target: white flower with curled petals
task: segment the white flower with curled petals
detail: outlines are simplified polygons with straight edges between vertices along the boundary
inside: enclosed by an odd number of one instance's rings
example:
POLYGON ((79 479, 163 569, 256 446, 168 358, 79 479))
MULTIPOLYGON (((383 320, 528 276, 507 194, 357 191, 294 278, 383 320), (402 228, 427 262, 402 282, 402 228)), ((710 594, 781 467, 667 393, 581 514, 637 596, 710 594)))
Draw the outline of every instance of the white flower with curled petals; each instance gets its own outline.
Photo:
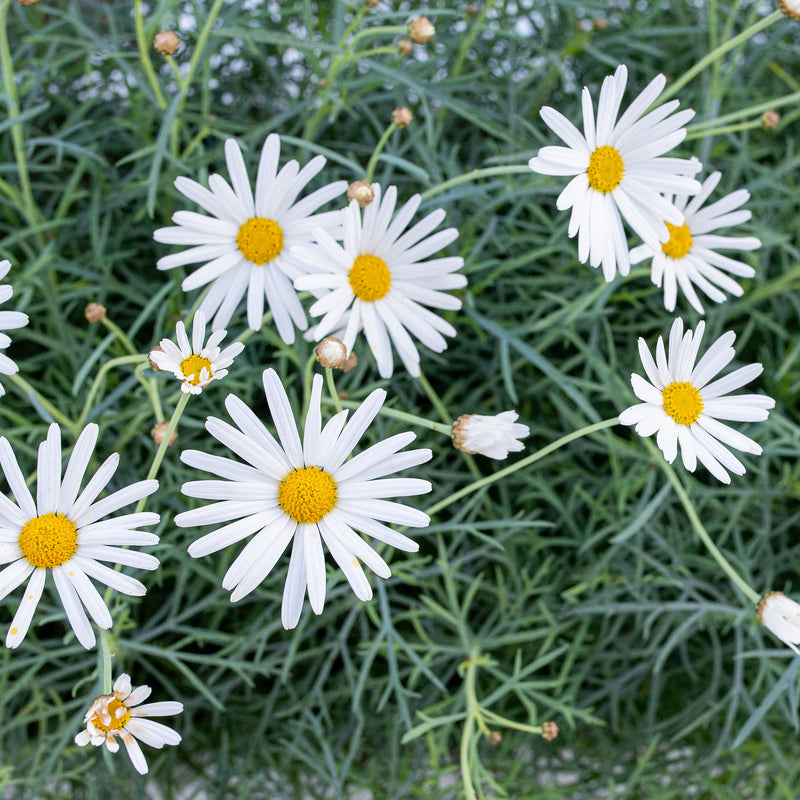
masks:
POLYGON ((770 397, 753 394, 730 396, 730 392, 743 386, 762 373, 764 367, 759 363, 748 364, 717 380, 712 380, 735 356, 733 332, 727 332, 717 339, 701 358, 697 360, 705 325, 701 320, 695 331, 684 331, 682 319, 676 319, 671 329, 668 355, 662 337, 658 337, 655 361, 643 339, 639 338, 639 353, 648 380, 635 373, 630 376, 634 392, 643 402, 627 409, 618 417, 622 425, 634 425, 637 433, 644 437, 657 433, 657 443, 668 463, 675 461, 679 444, 684 467, 694 473, 698 460, 722 483, 731 483, 727 470, 739 475, 745 474, 745 467, 730 451, 728 447, 756 455, 762 452, 761 445, 720 421, 764 421, 776 402, 770 397))
MULTIPOLYGON (((11 343, 10 337, 2 331, 16 329, 26 326, 29 321, 28 314, 16 311, 0 311, 0 350, 6 349, 11 343)), ((18 372, 18 365, 6 355, 0 352, 0 374, 11 375, 18 372)), ((13 296, 13 287, 7 284, 0 284, 0 303, 7 301, 13 296)), ((0 280, 6 276, 10 268, 10 262, 3 259, 0 263, 0 280)), ((0 383, 0 398, 6 392, 0 383)))
POLYGON ((666 81, 664 75, 657 75, 617 119, 627 80, 627 68, 621 64, 614 74, 604 79, 599 100, 596 123, 589 89, 584 86, 582 98, 584 134, 554 108, 543 107, 540 113, 544 121, 568 146, 545 146, 528 162, 531 169, 541 174, 557 176, 575 176, 557 198, 558 210, 572 209, 568 231, 569 238, 578 235, 579 260, 595 268, 602 265, 605 281, 611 281, 618 272, 626 276, 630 270, 629 251, 622 223, 623 218, 654 252, 670 237, 665 223, 683 225, 683 214, 662 193, 696 194, 701 185, 691 177, 701 168, 699 161, 662 157, 686 137, 685 123, 695 115, 693 110, 685 110, 675 113, 680 101, 670 101, 645 113, 663 91, 666 81))
POLYGON ((763 595, 758 602, 756 610, 756 617, 764 626, 799 655, 800 651, 797 646, 800 642, 800 604, 778 591, 772 591, 763 595))
POLYGON ((335 333, 351 353, 357 333, 363 329, 382 378, 393 375, 392 343, 411 376, 420 376, 420 357, 412 335, 435 352, 443 352, 448 345, 443 335, 455 336, 454 326, 425 307, 454 310, 461 309, 461 299, 445 292, 466 286, 466 277, 456 271, 464 265, 461 257, 428 258, 457 238, 458 232, 454 227, 433 233, 446 215, 442 209, 435 210, 411 228, 406 230, 421 201, 420 195, 415 195, 394 215, 397 189, 390 185, 382 199, 380 186, 373 183, 374 199, 363 211, 354 199, 343 212, 343 241, 340 246, 325 230, 314 229, 318 247, 297 247, 294 253, 308 265, 309 274, 295 279, 295 288, 321 295, 309 310, 312 316, 323 316, 313 333, 318 340, 335 333))
POLYGON ((47 573, 51 574, 69 622, 79 642, 87 649, 95 645, 95 636, 86 614, 101 628, 111 628, 112 621, 108 608, 90 578, 125 594, 139 596, 146 594, 141 582, 101 563, 108 562, 149 570, 155 569, 160 562, 153 556, 126 548, 131 545, 151 545, 159 542, 156 535, 135 528, 157 524, 160 516, 155 513, 134 513, 108 519, 104 517, 153 493, 159 487, 156 480, 141 481, 116 491, 100 500, 96 499, 116 472, 120 457, 115 453, 106 460, 79 493, 81 483, 93 452, 98 433, 97 425, 89 423, 78 438, 62 478, 61 436, 59 425, 50 424, 46 440, 40 444, 38 454, 36 501, 31 495, 10 445, 5 437, 0 437, 0 463, 16 503, 0 493, 0 563, 10 564, 0 572, 0 600, 29 578, 27 586, 6 638, 6 647, 17 648, 25 637, 42 593, 47 573))
POLYGON ((315 375, 301 442, 286 392, 275 372, 269 368, 263 375, 265 393, 280 445, 243 401, 229 394, 225 405, 236 426, 212 417, 206 422, 207 431, 247 463, 191 450, 182 453, 183 462, 223 479, 186 482, 182 490, 185 495, 220 501, 178 514, 174 522, 182 527, 233 521, 195 541, 188 549, 191 556, 202 557, 255 534, 230 566, 221 585, 232 592, 231 601, 237 601, 253 591, 269 574, 288 545, 293 541, 281 611, 282 625, 288 629, 297 626, 306 590, 314 613, 321 614, 327 589, 323 542, 360 600, 369 600, 373 593, 362 568, 362 562, 380 577, 390 577, 390 569, 381 557, 356 531, 410 553, 418 550, 418 543, 382 523, 425 528, 430 518, 421 511, 382 498, 425 494, 432 489, 428 480, 384 477, 430 460, 432 451, 425 449, 398 452, 416 438, 412 431, 395 435, 346 460, 379 411, 387 394, 380 388, 371 393, 346 423, 348 411, 339 412, 322 428, 320 405, 323 376, 315 375))
POLYGON ((461 415, 453 424, 452 429, 453 443, 456 448, 470 454, 481 454, 497 460, 505 459, 510 452, 518 452, 524 449, 524 445, 519 440, 528 436, 530 431, 527 425, 516 422, 518 415, 515 411, 509 410, 493 416, 472 414, 461 415))
POLYGON ((713 301, 719 303, 726 299, 725 291, 735 296, 742 296, 742 287, 730 276, 751 277, 756 273, 751 266, 720 254, 717 250, 754 250, 762 245, 757 237, 732 237, 713 234, 719 228, 741 224, 751 218, 751 211, 738 208, 750 198, 749 192, 742 188, 705 207, 703 205, 719 182, 722 173, 715 172, 704 181, 700 192, 689 200, 689 195, 667 196, 684 215, 684 223, 679 226, 666 222, 670 236, 668 241, 662 242, 658 250, 654 251, 645 243, 630 250, 630 262, 635 265, 652 256, 651 279, 656 286, 664 288, 664 305, 669 312, 675 309, 678 287, 695 310, 703 315, 704 309, 695 289, 695 285, 713 301))
POLYGON ((219 346, 227 332, 223 330, 214 331, 205 344, 206 323, 204 315, 199 311, 194 315, 191 344, 188 338, 183 321, 178 321, 176 328, 177 345, 168 339, 161 339, 160 348, 150 352, 149 358, 160 370, 172 372, 177 379, 181 381, 181 388, 184 393, 199 394, 212 381, 224 378, 235 357, 244 349, 244 343, 236 342, 221 350, 219 346))
POLYGON ((104 742, 110 752, 115 753, 119 750, 117 735, 122 740, 135 769, 142 775, 148 773, 148 766, 137 739, 154 748, 161 749, 165 745, 178 745, 183 738, 171 728, 147 718, 176 715, 184 710, 181 702, 165 701, 141 705, 151 694, 150 686, 143 685, 133 689, 129 676, 123 673, 115 681, 111 694, 102 695, 94 700, 84 716, 85 729, 74 737, 75 744, 82 747, 90 743, 94 746, 101 746, 104 742))
POLYGON ((311 230, 318 227, 335 234, 340 226, 340 211, 314 213, 321 206, 344 192, 348 186, 344 180, 331 183, 300 199, 300 194, 325 165, 325 157, 317 156, 301 169, 297 161, 289 161, 279 172, 280 140, 277 134, 269 134, 263 147, 253 192, 240 148, 232 138, 225 142, 226 161, 232 186, 219 175, 210 175, 208 189, 185 177, 176 178, 175 185, 178 191, 210 213, 211 217, 189 211, 178 211, 172 217, 175 227, 160 228, 154 232, 155 240, 162 243, 194 246, 158 260, 157 267, 164 270, 188 264, 204 262, 202 266, 183 280, 182 287, 185 291, 212 284, 199 309, 208 319, 213 315, 212 327, 214 331, 226 328, 243 296, 247 293, 247 319, 250 329, 259 330, 262 323, 265 297, 280 336, 288 345, 295 341, 295 326, 304 331, 308 325, 305 313, 290 282, 308 269, 290 251, 298 244, 313 241, 311 230))

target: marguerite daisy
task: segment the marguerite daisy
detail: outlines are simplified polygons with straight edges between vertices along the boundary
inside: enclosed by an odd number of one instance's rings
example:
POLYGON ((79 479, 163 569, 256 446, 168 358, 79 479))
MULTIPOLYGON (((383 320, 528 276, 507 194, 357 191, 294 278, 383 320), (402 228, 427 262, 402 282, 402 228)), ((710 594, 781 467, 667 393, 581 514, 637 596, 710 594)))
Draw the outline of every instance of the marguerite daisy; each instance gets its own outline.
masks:
MULTIPOLYGON (((10 337, 1 331, 24 327, 29 321, 27 314, 16 311, 0 311, 0 350, 7 348, 11 342, 10 337)), ((0 374, 9 375, 15 374, 18 370, 17 364, 4 354, 0 352, 0 374)), ((0 287, 0 303, 7 301, 13 296, 13 287, 3 283, 0 287)), ((0 280, 6 276, 10 268, 10 262, 3 259, 0 263, 0 280)), ((4 389, 0 383, 0 396, 4 395, 4 389)))
POLYGON ((756 608, 756 617, 762 624, 799 655, 800 651, 797 646, 800 642, 800 605, 780 591, 771 591, 761 597, 756 608))
POLYGON ((150 352, 149 358, 160 370, 172 372, 177 379, 181 381, 181 390, 186 393, 199 394, 213 380, 225 377, 234 359, 244 348, 244 343, 235 342, 221 351, 219 345, 226 335, 226 330, 215 331, 204 345, 206 325, 205 316, 201 311, 197 311, 193 319, 192 342, 189 342, 183 321, 178 321, 176 328, 177 347, 170 339, 162 339, 159 348, 150 352))
POLYGON ((501 460, 506 458, 510 452, 518 452, 524 449, 524 445, 519 440, 528 436, 530 431, 527 425, 516 422, 518 415, 515 411, 509 410, 493 416, 470 414, 461 415, 453 424, 452 429, 453 444, 456 448, 470 454, 481 454, 494 459, 501 460))
POLYGON ((542 174, 560 176, 575 175, 558 197, 556 204, 559 210, 572 209, 568 230, 569 238, 578 234, 579 260, 595 268, 602 264, 605 281, 611 281, 617 272, 626 276, 630 269, 629 253, 622 221, 622 217, 655 253, 670 236, 665 222, 678 226, 683 224, 683 215, 662 193, 695 194, 701 185, 691 177, 702 167, 698 161, 661 157, 681 142, 686 134, 685 123, 695 115, 688 109, 672 115, 680 103, 676 100, 668 102, 645 114, 664 88, 666 80, 663 75, 656 76, 617 121, 617 116, 627 80, 627 68, 621 64, 613 76, 606 77, 602 85, 596 121, 589 89, 583 88, 584 135, 556 109, 544 106, 540 112, 544 121, 568 146, 545 146, 528 162, 531 169, 542 174))
POLYGON ((160 750, 164 745, 178 745, 182 737, 174 730, 147 717, 169 716, 183 712, 182 702, 164 701, 141 705, 151 694, 150 686, 143 685, 133 689, 129 675, 123 673, 116 680, 110 693, 96 698, 90 706, 84 718, 85 728, 74 737, 75 744, 82 747, 90 743, 94 746, 105 744, 110 752, 115 753, 120 749, 115 737, 120 737, 136 770, 141 774, 148 773, 148 765, 136 739, 160 750))
POLYGON ((370 394, 345 426, 347 411, 338 412, 322 429, 320 408, 322 376, 315 375, 301 443, 286 393, 276 373, 271 368, 262 373, 266 397, 279 439, 279 445, 251 410, 238 398, 229 394, 225 405, 237 428, 213 417, 207 420, 206 430, 248 464, 192 450, 182 453, 183 462, 224 479, 187 482, 181 490, 188 496, 222 501, 178 514, 174 522, 183 527, 234 521, 198 539, 188 549, 192 557, 206 556, 255 533, 226 573, 222 583, 234 602, 252 592, 268 575, 292 539, 293 543, 280 616, 285 629, 296 627, 306 591, 315 614, 321 614, 327 590, 323 541, 360 600, 369 600, 373 594, 360 562, 382 577, 390 577, 390 568, 355 530, 410 553, 419 549, 416 542, 384 525, 383 521, 411 527, 427 527, 430 518, 421 511, 382 498, 426 494, 432 487, 427 480, 383 477, 431 459, 430 449, 398 452, 416 438, 413 432, 397 434, 345 461, 380 409, 387 393, 379 388, 370 394))
POLYGON ((161 243, 196 246, 160 259, 156 266, 164 270, 192 263, 206 262, 183 281, 182 288, 187 291, 212 282, 211 288, 199 308, 208 319, 214 314, 212 326, 214 331, 226 328, 243 295, 247 292, 247 318, 250 329, 260 330, 266 298, 281 338, 289 345, 295 341, 294 325, 304 331, 308 325, 305 314, 290 281, 307 270, 290 252, 295 245, 312 241, 311 230, 317 228, 336 233, 340 222, 340 211, 314 214, 320 206, 344 192, 348 186, 344 180, 331 183, 297 201, 300 193, 325 164, 324 156, 316 156, 301 170, 297 161, 291 160, 278 172, 280 141, 277 134, 269 134, 263 147, 253 194, 242 154, 236 142, 230 138, 225 144, 226 160, 232 186, 216 173, 209 178, 209 189, 187 178, 179 177, 174 183, 178 190, 214 216, 179 210, 172 217, 177 226, 157 229, 153 237, 161 243))
POLYGON ((701 191, 690 200, 685 193, 674 198, 675 206, 684 214, 684 223, 679 226, 666 222, 671 237, 654 252, 646 243, 630 250, 630 261, 634 265, 652 256, 651 279, 656 286, 664 288, 664 306, 669 311, 673 311, 676 305, 677 287, 681 289, 693 308, 703 315, 704 308, 692 284, 699 288, 712 300, 719 303, 726 299, 722 288, 735 296, 741 296, 744 290, 726 272, 741 277, 752 277, 756 272, 751 266, 717 253, 719 249, 755 250, 762 244, 757 237, 732 237, 711 235, 712 231, 727 226, 737 225, 750 219, 751 211, 738 208, 751 197, 746 190, 738 190, 704 208, 702 206, 719 182, 722 173, 715 172, 702 184, 701 191))
POLYGON ((425 260, 456 239, 458 231, 452 227, 428 236, 444 220, 445 210, 437 209, 403 234, 420 203, 419 195, 413 196, 392 219, 396 201, 396 187, 390 186, 382 200, 379 184, 373 184, 374 199, 364 210, 363 223, 359 204, 354 200, 343 212, 343 242, 341 246, 323 229, 314 229, 319 248, 297 247, 295 252, 314 272, 295 279, 295 289, 325 292, 309 309, 312 316, 323 316, 313 333, 318 340, 337 330, 349 309, 345 331, 338 335, 351 352, 357 333, 363 328, 382 377, 390 378, 393 372, 392 342, 410 375, 420 376, 420 357, 410 333, 435 352, 442 352, 448 345, 443 335, 455 336, 455 328, 425 307, 458 310, 462 300, 444 292, 466 286, 466 278, 457 272, 463 265, 462 257, 447 257, 425 260))
POLYGON ((697 358, 705 325, 701 320, 696 330, 684 333, 682 319, 676 319, 671 327, 668 356, 662 338, 658 337, 655 362, 643 338, 639 338, 639 352, 648 381, 635 373, 630 376, 634 392, 644 402, 626 409, 618 418, 622 425, 634 425, 637 433, 643 437, 657 433, 657 443, 667 462, 672 463, 676 457, 679 443, 684 467, 693 473, 699 460, 720 482, 731 483, 726 469, 738 475, 745 474, 745 467, 727 447, 754 454, 763 452, 759 444, 718 420, 747 421, 763 421, 776 403, 772 398, 756 394, 729 396, 730 392, 743 386, 764 371, 760 363, 749 364, 720 379, 710 382, 735 356, 733 332, 727 332, 717 339, 698 362, 697 358))
POLYGON ((0 437, 0 464, 17 503, 0 494, 0 563, 12 563, 0 572, 0 600, 31 576, 6 638, 6 647, 15 648, 24 640, 43 590, 46 574, 50 572, 69 621, 79 642, 87 649, 95 645, 95 636, 83 607, 100 628, 111 628, 112 620, 106 605, 90 578, 128 595, 145 595, 145 586, 138 581, 99 562, 109 562, 149 570, 155 569, 160 562, 154 556, 123 548, 132 545, 150 545, 159 542, 155 534, 134 530, 139 527, 157 524, 160 516, 155 513, 135 513, 104 520, 102 518, 153 493, 158 487, 157 480, 144 480, 118 490, 101 500, 96 499, 114 475, 120 458, 115 453, 105 461, 79 494, 80 486, 96 442, 99 426, 89 423, 78 438, 62 478, 61 435, 56 423, 50 425, 46 440, 40 444, 38 454, 36 502, 31 495, 6 437, 0 437))

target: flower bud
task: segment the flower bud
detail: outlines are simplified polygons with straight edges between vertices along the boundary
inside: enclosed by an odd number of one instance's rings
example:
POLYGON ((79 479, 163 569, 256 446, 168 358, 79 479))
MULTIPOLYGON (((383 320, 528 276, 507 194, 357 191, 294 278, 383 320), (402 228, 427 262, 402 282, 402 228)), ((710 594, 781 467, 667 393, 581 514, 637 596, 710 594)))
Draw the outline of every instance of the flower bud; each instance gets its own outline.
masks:
POLYGON ((468 3, 465 8, 465 12, 467 16, 472 16, 476 15, 478 11, 478 7, 476 3, 468 3))
POLYGON ((778 125, 780 121, 780 114, 774 110, 766 110, 762 116, 762 127, 766 130, 774 130, 778 125))
POLYGON ((407 39, 403 39, 398 43, 397 47, 397 51, 400 55, 405 56, 410 55, 413 49, 413 45, 411 41, 407 39))
POLYGON ((348 186, 347 193, 347 197, 349 201, 356 200, 359 206, 363 208, 370 204, 374 198, 374 191, 372 185, 366 181, 355 181, 348 186))
POLYGON ((317 360, 322 367, 329 368, 337 368, 343 365, 347 359, 347 351, 343 342, 339 339, 335 337, 326 337, 319 343, 315 349, 317 360))
POLYGON ((392 121, 398 128, 405 128, 409 126, 413 119, 413 114, 407 107, 401 107, 395 109, 392 113, 392 121))
POLYGON ((435 33, 435 27, 425 16, 416 18, 409 23, 407 29, 410 40, 417 44, 424 44, 431 40, 435 33))
POLYGON ((101 304, 93 302, 89 302, 85 308, 84 314, 88 322, 93 323, 102 321, 106 316, 106 308, 101 304))
POLYGON ((365 0, 365 6, 368 8, 374 8, 378 5, 380 0, 365 0))
POLYGON ((340 368, 342 372, 346 373, 350 371, 356 367, 358 362, 357 355, 353 352, 352 351, 340 368))
MULTIPOLYGON (((161 445, 165 436, 169 425, 169 421, 164 421, 154 426, 151 430, 151 435, 154 441, 157 445, 161 445)), ((177 430, 173 430, 168 442, 168 446, 171 446, 175 441, 177 437, 177 430)))
POLYGON ((557 738, 559 731, 557 724, 551 721, 542 723, 542 732, 541 734, 544 739, 551 742, 557 738))
POLYGON ((22 6, 30 6, 38 4, 41 0, 18 0, 18 3, 22 6))
POLYGON ((779 0, 778 5, 782 13, 788 18, 796 20, 800 18, 800 0, 779 0))
POLYGON ((591 21, 593 31, 605 31, 608 27, 608 23, 606 19, 594 17, 591 21))
POLYGON ((154 46, 157 52, 163 55, 174 55, 178 50, 180 46, 180 39, 172 30, 166 30, 156 34, 154 41, 154 46))
POLYGON ((497 731, 492 731, 489 736, 489 740, 490 744, 496 746, 501 743, 503 738, 501 732, 497 731))

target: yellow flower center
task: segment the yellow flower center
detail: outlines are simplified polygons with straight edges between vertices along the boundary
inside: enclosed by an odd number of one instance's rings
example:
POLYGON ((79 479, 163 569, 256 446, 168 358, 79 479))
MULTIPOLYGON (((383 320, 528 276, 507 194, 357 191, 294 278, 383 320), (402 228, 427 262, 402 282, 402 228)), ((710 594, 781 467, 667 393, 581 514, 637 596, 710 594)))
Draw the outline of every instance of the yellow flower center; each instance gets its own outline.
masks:
POLYGON ((688 254, 692 248, 693 240, 688 226, 685 222, 680 226, 676 226, 667 222, 665 223, 670 234, 670 239, 661 245, 665 255, 673 259, 678 259, 682 258, 688 254))
POLYGON ((100 717, 99 711, 96 711, 89 721, 98 729, 106 733, 118 730, 124 727, 130 719, 131 713, 129 709, 115 695, 107 695, 97 699, 111 698, 107 703, 103 704, 107 712, 110 717, 110 721, 106 722, 100 717), (124 713, 119 714, 120 709, 124 709, 124 713))
POLYGON ((330 474, 318 467, 313 466, 293 470, 280 482, 278 490, 278 505, 291 518, 299 523, 316 523, 335 507, 337 498, 337 485, 330 474))
POLYGON ((613 147, 605 145, 595 149, 590 156, 590 160, 587 172, 588 181, 591 188, 604 194, 612 192, 620 183, 624 174, 624 164, 620 153, 613 147))
POLYGON ((200 382, 200 375, 203 368, 206 368, 209 377, 211 377, 211 362, 207 359, 197 354, 193 354, 181 362, 180 367, 188 383, 196 387, 200 382))
POLYGON ((281 227, 273 220, 263 217, 252 217, 242 224, 237 235, 237 246, 244 256, 252 263, 260 266, 276 258, 283 250, 284 239, 281 227))
POLYGON ((387 265, 381 258, 371 255, 359 255, 355 260, 349 272, 348 277, 351 287, 358 298, 365 301, 375 301, 385 296, 389 291, 391 284, 391 273, 387 265))
POLYGON ((699 391, 689 382, 674 382, 665 387, 662 393, 664 411, 679 424, 690 426, 698 419, 702 412, 704 406, 702 397, 699 391))
POLYGON ((37 568, 54 568, 67 562, 78 550, 78 535, 75 525, 66 516, 50 512, 31 519, 23 525, 18 538, 18 543, 22 554, 30 564, 37 568))

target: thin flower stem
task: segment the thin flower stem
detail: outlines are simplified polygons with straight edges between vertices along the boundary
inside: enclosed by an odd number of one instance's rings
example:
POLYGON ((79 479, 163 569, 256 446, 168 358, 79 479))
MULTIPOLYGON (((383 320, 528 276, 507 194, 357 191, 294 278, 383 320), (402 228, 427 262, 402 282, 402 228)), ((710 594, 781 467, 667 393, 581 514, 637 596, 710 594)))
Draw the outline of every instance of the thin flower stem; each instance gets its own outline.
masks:
POLYGON ((377 26, 370 28, 365 28, 353 35, 349 46, 351 50, 355 44, 364 39, 376 36, 387 35, 400 35, 405 34, 407 30, 405 26, 377 26))
POLYGON ((161 88, 150 57, 150 49, 145 37, 144 22, 141 5, 141 0, 135 0, 135 25, 136 39, 141 63, 154 94, 158 105, 162 110, 167 107, 167 103, 161 88))
POLYGON ((345 60, 346 62, 357 61, 361 58, 384 54, 397 54, 397 48, 393 46, 381 46, 366 50, 360 51, 347 56, 345 60))
POLYGON ((256 333, 257 333, 268 323, 272 321, 272 311, 267 311, 262 319, 259 331, 253 330, 249 328, 244 331, 237 337, 232 342, 240 342, 244 343, 256 333))
POLYGON ((117 324, 112 321, 107 315, 100 322, 112 333, 117 337, 128 352, 132 355, 139 355, 138 351, 128 337, 117 324))
POLYGON ((467 709, 466 720, 462 730, 460 748, 460 767, 465 797, 472 800, 477 799, 470 769, 470 753, 475 723, 479 726, 484 734, 488 736, 490 733, 483 719, 475 688, 477 668, 489 662, 487 657, 481 655, 477 647, 473 647, 469 656, 459 667, 459 671, 464 671, 464 689, 467 709))
MULTIPOLYGON (((451 437, 452 429, 450 425, 439 423, 402 411, 384 406, 379 410, 379 415, 397 419, 407 422, 413 425, 437 432, 447 436, 451 437)), ((358 408, 360 403, 353 401, 342 401, 341 406, 352 409, 358 408)))
POLYGON ((371 183, 377 163, 380 154, 388 140, 391 134, 397 127, 396 123, 392 121, 383 134, 377 144, 371 156, 366 169, 364 181, 371 183))
POLYGON ((42 396, 36 389, 17 373, 7 376, 9 380, 22 390, 28 399, 35 406, 36 402, 46 411, 50 414, 53 419, 71 431, 76 438, 81 432, 81 425, 72 421, 61 412, 51 403, 42 396), (32 401, 35 397, 35 403, 32 401))
POLYGON ((118 366, 135 363, 140 364, 147 359, 146 355, 138 354, 118 357, 105 362, 98 371, 87 395, 78 424, 78 429, 82 428, 93 406, 94 400, 101 383, 108 371, 118 366))
POLYGON ((449 71, 449 78, 452 79, 461 74, 465 62, 470 49, 472 48, 478 35, 484 28, 484 24, 489 14, 499 0, 487 0, 482 6, 481 11, 473 21, 467 34, 463 37, 455 63, 449 71))
POLYGON ((325 368, 325 375, 326 385, 332 401, 337 413, 342 412, 342 402, 336 390, 333 372, 332 368, 325 368))
POLYGON ((113 657, 110 640, 111 635, 107 629, 100 629, 100 638, 102 661, 102 675, 101 679, 102 693, 107 694, 111 693, 113 684, 112 681, 112 661, 113 657))
POLYGON ((710 129, 701 129, 703 130, 688 133, 684 140, 687 141, 698 139, 703 139, 727 133, 764 127, 761 119, 710 129))
MULTIPOLYGON (((150 480, 156 477, 168 447, 172 433, 176 430, 177 426, 191 395, 189 392, 182 392, 157 451, 147 475, 146 479, 150 480)), ((135 509, 135 513, 140 513, 144 508, 147 498, 145 497, 140 499, 135 509)))
POLYGON ((749 116, 758 115, 758 121, 760 125, 762 112, 776 109, 788 105, 796 105, 800 100, 800 90, 787 95, 767 101, 714 118, 700 121, 687 127, 688 139, 711 135, 716 132, 716 126, 727 124, 749 116), (713 132, 706 131, 707 128, 714 128, 713 132))
POLYGON ((431 516, 456 502, 462 498, 498 481, 507 476, 534 463, 571 442, 582 437, 613 426, 618 424, 618 418, 614 417, 582 428, 564 436, 547 446, 513 464, 506 467, 491 475, 482 478, 466 486, 426 509, 425 513, 431 516))
MULTIPOLYGON (((187 70, 181 85, 181 97, 178 112, 182 110, 184 104, 187 98, 189 89, 215 22, 225 0, 216 0, 205 17, 205 21, 202 29, 195 42, 194 51, 187 70)), ((176 113, 175 123, 176 125, 180 115, 176 113)))
POLYGON ((707 67, 715 62, 724 54, 771 25, 783 17, 781 10, 777 10, 762 18, 736 36, 722 43, 699 61, 671 85, 659 98, 659 103, 663 103, 679 92, 682 88, 707 67))
POLYGON ((685 488, 671 465, 665 461, 656 447, 649 440, 645 439, 645 443, 652 454, 658 458, 660 465, 674 489, 695 531, 711 555, 731 580, 751 602, 757 603, 761 596, 738 574, 713 541, 700 520, 685 488))
POLYGON ((490 177, 499 175, 522 174, 524 173, 533 174, 527 165, 520 165, 512 165, 475 169, 460 175, 436 185, 421 194, 421 199, 423 202, 455 186, 472 181, 479 180, 486 177, 490 177))

